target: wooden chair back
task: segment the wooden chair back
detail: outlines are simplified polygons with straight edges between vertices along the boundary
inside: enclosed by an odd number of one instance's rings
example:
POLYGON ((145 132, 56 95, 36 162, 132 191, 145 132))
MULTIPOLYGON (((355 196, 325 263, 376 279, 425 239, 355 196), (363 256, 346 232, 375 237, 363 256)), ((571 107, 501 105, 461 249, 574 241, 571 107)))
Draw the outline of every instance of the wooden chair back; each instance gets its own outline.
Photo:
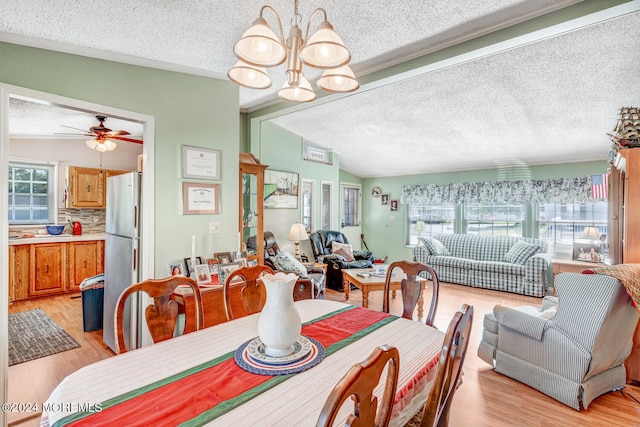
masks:
POLYGON ((425 405, 420 427, 448 427, 450 408, 453 396, 461 382, 462 368, 468 346, 473 317, 473 307, 464 303, 460 310, 455 313, 448 327, 444 340, 434 380, 425 405))
POLYGON ((153 303, 147 306, 144 313, 149 332, 154 343, 166 340, 174 337, 178 314, 178 303, 172 299, 175 289, 182 284, 190 287, 193 293, 194 299, 195 313, 186 313, 186 315, 195 315, 195 330, 201 329, 204 324, 203 306, 201 292, 196 282, 190 278, 179 276, 173 276, 162 279, 150 279, 132 285, 125 289, 117 301, 115 317, 115 339, 116 353, 123 353, 127 351, 124 330, 125 305, 129 297, 136 292, 143 292, 153 299, 153 303))
POLYGON ((275 274, 270 267, 263 265, 248 267, 242 267, 232 272, 225 280, 223 287, 223 293, 225 304, 225 311, 227 320, 231 320, 248 315, 260 312, 266 303, 266 290, 259 278, 265 274, 275 274), (242 307, 232 303, 232 292, 237 292, 239 287, 242 303, 242 307), (241 281, 233 280, 235 279, 241 279, 241 281), (236 285, 233 281, 237 281, 236 285))
POLYGON ((407 276, 401 282, 401 288, 403 304, 403 309, 402 318, 413 319, 413 313, 417 305, 424 286, 428 283, 418 280, 418 273, 425 271, 431 275, 432 281, 432 291, 430 308, 425 319, 425 324, 432 327, 435 317, 438 303, 439 291, 439 281, 437 273, 429 266, 420 262, 408 261, 403 261, 394 262, 388 267, 383 297, 383 311, 389 313, 390 305, 389 296, 391 291, 390 284, 393 280, 394 269, 400 269, 407 276))
POLYGON ((333 426, 337 415, 344 402, 352 396, 354 403, 354 410, 349 416, 345 424, 354 427, 369 427, 374 426, 379 427, 388 426, 397 388, 400 358, 397 348, 387 345, 376 348, 373 352, 365 361, 355 364, 335 386, 324 405, 317 423, 317 427, 324 427, 333 426), (378 398, 373 396, 374 389, 380 382, 385 366, 388 366, 384 392, 381 400, 378 404, 378 398))

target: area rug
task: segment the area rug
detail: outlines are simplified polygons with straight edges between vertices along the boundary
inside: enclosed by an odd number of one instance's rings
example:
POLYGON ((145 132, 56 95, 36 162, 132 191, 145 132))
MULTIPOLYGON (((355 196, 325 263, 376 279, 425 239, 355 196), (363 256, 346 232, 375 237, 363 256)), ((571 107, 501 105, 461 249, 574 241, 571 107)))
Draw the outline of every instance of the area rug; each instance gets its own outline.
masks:
POLYGON ((9 366, 18 364, 79 347, 81 346, 46 314, 42 309, 38 309, 9 314, 8 318, 9 346, 9 366))

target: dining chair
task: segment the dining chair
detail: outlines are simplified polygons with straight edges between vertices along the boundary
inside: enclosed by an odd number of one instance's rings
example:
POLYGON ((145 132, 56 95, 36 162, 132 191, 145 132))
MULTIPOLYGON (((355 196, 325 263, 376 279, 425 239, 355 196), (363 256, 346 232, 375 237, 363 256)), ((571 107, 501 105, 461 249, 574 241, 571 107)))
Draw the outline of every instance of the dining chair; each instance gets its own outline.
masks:
POLYGON ((345 424, 353 427, 388 426, 397 388, 400 358, 398 351, 394 346, 384 345, 376 348, 366 360, 351 367, 347 373, 336 385, 327 399, 317 422, 317 427, 325 427, 332 426, 344 402, 352 396, 354 403, 354 407, 345 424), (383 372, 386 366, 388 366, 384 392, 381 400, 373 396, 374 389, 380 383, 383 372))
POLYGON ((450 409, 453 395, 461 383, 462 368, 468 346, 473 317, 473 306, 465 304, 454 314, 446 332, 435 376, 426 402, 419 427, 448 427, 450 409))
POLYGON ((173 276, 163 279, 150 279, 132 285, 125 289, 116 302, 115 323, 115 340, 116 354, 127 352, 124 329, 125 309, 128 298, 134 293, 143 292, 154 300, 146 308, 144 312, 147 326, 153 342, 157 343, 174 337, 178 315, 178 303, 172 299, 174 292, 178 286, 185 285, 189 286, 193 292, 195 313, 185 315, 195 315, 195 331, 204 327, 204 319, 202 297, 199 287, 193 279, 180 276, 173 276))
POLYGON ((403 306, 402 318, 413 319, 413 314, 424 286, 426 286, 426 281, 422 281, 418 280, 418 274, 424 271, 428 272, 431 276, 432 280, 432 294, 430 308, 425 320, 426 325, 432 326, 435 318, 438 303, 439 289, 439 280, 437 274, 433 268, 423 263, 403 260, 394 262, 388 267, 386 277, 383 298, 383 311, 389 314, 390 306, 389 295, 391 291, 390 286, 394 274, 394 269, 399 269, 407 276, 401 282, 401 290, 403 306))
POLYGON ((234 271, 227 276, 223 285, 223 295, 225 303, 225 311, 227 320, 231 320, 241 317, 260 312, 266 301, 266 289, 259 279, 263 274, 274 274, 273 270, 269 267, 264 265, 258 265, 249 267, 242 267, 234 271), (232 292, 235 296, 236 292, 240 293, 242 303, 241 305, 233 303, 232 292))

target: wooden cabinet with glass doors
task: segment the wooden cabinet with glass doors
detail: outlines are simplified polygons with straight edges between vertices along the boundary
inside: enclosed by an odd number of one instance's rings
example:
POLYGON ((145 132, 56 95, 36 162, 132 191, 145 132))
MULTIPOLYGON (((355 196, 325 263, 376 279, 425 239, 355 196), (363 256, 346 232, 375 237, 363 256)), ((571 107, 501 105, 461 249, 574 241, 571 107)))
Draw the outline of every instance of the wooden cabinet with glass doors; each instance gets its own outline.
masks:
POLYGON ((239 173, 240 177, 239 218, 239 231, 243 244, 247 243, 248 239, 255 238, 255 251, 249 251, 248 261, 257 261, 259 265, 264 263, 264 238, 263 217, 264 195, 264 172, 268 165, 263 165, 255 156, 250 153, 240 153, 240 169, 239 173))

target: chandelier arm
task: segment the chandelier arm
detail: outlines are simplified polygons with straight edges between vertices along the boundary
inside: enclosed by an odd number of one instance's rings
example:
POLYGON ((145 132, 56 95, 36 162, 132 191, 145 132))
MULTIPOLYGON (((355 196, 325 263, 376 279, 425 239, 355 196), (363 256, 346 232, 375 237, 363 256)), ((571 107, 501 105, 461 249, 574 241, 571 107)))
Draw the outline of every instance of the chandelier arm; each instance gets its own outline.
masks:
POLYGON ((317 14, 315 13, 322 13, 324 17, 324 21, 323 22, 327 21, 327 15, 326 11, 322 8, 319 7, 314 10, 309 17, 308 21, 305 36, 304 38, 305 44, 309 37, 309 31, 311 23, 312 18, 317 14))
POLYGON ((279 15, 272 7, 268 5, 265 5, 261 7, 260 12, 260 18, 264 19, 263 15, 263 11, 266 9, 270 10, 275 16, 279 27, 280 40, 282 44, 282 45, 286 46, 286 40, 284 36, 283 28, 280 16, 279 15))

